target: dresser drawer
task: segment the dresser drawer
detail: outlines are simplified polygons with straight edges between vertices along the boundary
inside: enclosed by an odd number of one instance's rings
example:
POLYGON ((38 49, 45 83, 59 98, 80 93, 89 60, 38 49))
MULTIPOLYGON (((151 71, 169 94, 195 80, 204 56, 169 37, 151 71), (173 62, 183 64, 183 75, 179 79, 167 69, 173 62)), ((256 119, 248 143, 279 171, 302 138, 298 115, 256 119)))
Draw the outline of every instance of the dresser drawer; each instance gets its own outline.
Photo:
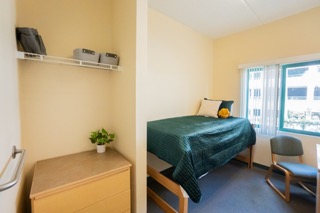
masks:
POLYGON ((92 206, 98 203, 105 205, 108 203, 119 202, 121 207, 122 203, 122 199, 118 197, 124 193, 125 195, 129 194, 129 201, 125 201, 130 203, 130 170, 128 169, 115 174, 91 181, 74 186, 42 197, 35 197, 32 201, 32 206, 33 212, 40 213, 53 213, 76 212, 82 210, 84 210, 80 212, 91 212, 89 211, 84 211, 85 208, 92 206))
POLYGON ((93 205, 85 208, 75 212, 78 213, 125 213, 129 213, 130 211, 130 191, 126 191, 119 194, 104 200, 93 205))

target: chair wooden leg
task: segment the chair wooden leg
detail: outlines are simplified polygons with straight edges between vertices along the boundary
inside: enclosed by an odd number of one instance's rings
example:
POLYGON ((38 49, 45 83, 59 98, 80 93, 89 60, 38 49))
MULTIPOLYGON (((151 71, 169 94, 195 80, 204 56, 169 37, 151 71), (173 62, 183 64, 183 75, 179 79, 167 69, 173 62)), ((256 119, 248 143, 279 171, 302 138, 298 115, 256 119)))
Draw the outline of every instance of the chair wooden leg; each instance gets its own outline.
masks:
POLYGON ((285 199, 288 203, 290 200, 290 174, 286 172, 285 173, 285 199))
POLYGON ((270 179, 272 175, 273 171, 276 167, 272 164, 269 169, 266 175, 265 179, 266 181, 275 192, 282 198, 286 201, 289 202, 290 200, 290 176, 287 177, 287 174, 285 177, 285 185, 286 185, 285 189, 285 193, 283 193, 278 189, 277 189, 271 181, 270 179))
POLYGON ((311 191, 306 185, 299 181, 298 183, 301 187, 314 196, 317 196, 315 192, 311 191))
POLYGON ((270 180, 270 178, 272 175, 273 168, 272 165, 268 168, 270 169, 268 170, 265 178, 268 183, 270 180))

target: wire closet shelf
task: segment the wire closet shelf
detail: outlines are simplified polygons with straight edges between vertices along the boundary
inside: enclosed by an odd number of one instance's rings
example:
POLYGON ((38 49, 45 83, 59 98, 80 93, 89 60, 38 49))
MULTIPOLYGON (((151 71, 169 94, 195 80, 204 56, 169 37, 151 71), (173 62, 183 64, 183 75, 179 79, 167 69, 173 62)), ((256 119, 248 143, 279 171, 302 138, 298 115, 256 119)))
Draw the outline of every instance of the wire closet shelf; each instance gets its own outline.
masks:
POLYGON ((107 64, 93 62, 67 58, 58 57, 45 55, 42 55, 31 53, 17 51, 17 58, 19 59, 23 59, 51 63, 62 64, 76 66, 92 68, 108 70, 119 71, 119 66, 107 64))

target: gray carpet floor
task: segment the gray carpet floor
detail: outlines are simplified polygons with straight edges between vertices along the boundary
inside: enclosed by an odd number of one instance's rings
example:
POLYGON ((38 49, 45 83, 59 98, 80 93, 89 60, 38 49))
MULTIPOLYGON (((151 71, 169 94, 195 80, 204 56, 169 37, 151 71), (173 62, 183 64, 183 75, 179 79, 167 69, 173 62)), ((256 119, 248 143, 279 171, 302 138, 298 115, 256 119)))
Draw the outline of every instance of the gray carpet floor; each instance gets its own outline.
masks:
MULTIPOLYGON (((210 172, 199 180, 199 184, 202 192, 202 200, 198 203, 194 203, 189 198, 188 207, 188 213, 207 213, 211 212, 218 213, 227 213, 231 212, 240 213, 244 212, 247 213, 289 213, 293 212, 302 213, 315 213, 316 198, 295 184, 291 184, 291 199, 290 203, 285 202, 279 195, 277 195, 265 181, 265 175, 267 170, 255 167, 248 169, 245 164, 236 161, 232 161, 227 164, 210 172)), ((156 182, 152 180, 148 180, 148 186, 175 208, 178 209, 178 200, 176 196, 156 182)), ((148 196, 147 211, 151 213, 159 213, 163 212, 148 196)), ((274 183, 282 189, 284 189, 283 176, 275 173, 273 176, 274 183)))

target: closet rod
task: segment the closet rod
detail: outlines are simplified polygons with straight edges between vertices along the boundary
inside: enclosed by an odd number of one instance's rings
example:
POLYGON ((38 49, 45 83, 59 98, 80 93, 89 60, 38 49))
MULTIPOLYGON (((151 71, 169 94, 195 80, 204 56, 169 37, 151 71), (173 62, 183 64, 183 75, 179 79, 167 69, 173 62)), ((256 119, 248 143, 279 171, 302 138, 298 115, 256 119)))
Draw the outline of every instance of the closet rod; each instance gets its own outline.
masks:
POLYGON ((25 155, 25 150, 23 149, 17 149, 16 146, 13 146, 12 155, 11 157, 14 159, 16 156, 16 154, 20 154, 21 152, 21 156, 17 165, 17 169, 16 167, 15 171, 14 175, 13 175, 11 180, 6 183, 0 185, 0 192, 3 191, 4 191, 14 186, 18 181, 22 171, 25 155))

